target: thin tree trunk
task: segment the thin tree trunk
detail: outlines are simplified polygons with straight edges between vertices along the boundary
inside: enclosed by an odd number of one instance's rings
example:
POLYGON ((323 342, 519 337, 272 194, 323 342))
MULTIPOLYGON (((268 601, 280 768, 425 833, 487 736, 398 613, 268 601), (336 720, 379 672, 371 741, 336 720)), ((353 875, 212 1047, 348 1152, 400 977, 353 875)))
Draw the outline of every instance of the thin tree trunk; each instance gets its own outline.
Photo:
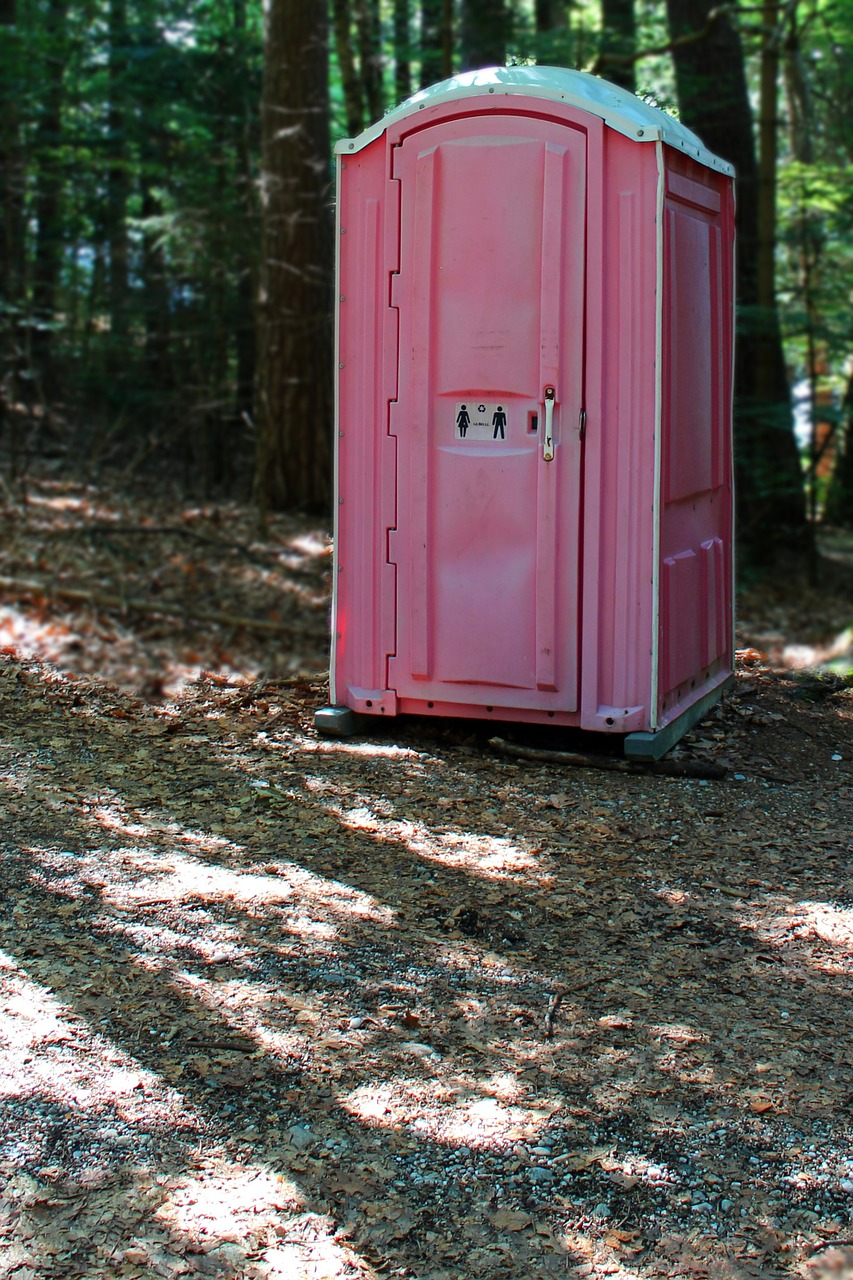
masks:
POLYGON ((535 0, 535 21, 537 37, 537 48, 541 61, 554 65, 569 65, 569 32, 565 0, 535 0))
POLYGON ((163 215, 163 207, 155 191, 156 185, 153 172, 155 150, 143 131, 141 178, 142 249, 142 303, 144 315, 144 354, 147 382, 163 391, 168 385, 168 350, 170 339, 170 317, 166 262, 159 231, 152 224, 163 215))
POLYGON ((737 284, 739 326, 735 379, 735 447, 739 534, 742 547, 752 561, 771 559, 781 544, 792 550, 803 550, 807 543, 802 476, 794 433, 788 384, 777 311, 759 307, 758 271, 759 213, 759 175, 753 136, 753 124, 740 39, 725 9, 713 16, 714 0, 666 0, 672 39, 708 30, 703 38, 676 43, 673 52, 681 119, 700 136, 711 151, 734 164, 737 176, 737 284))
POLYGON ((424 88, 440 80, 445 73, 445 8, 443 0, 421 0, 420 87, 424 88))
POLYGON ((564 0, 535 0, 535 21, 537 33, 544 34, 565 24, 565 5, 564 0))
MULTIPOLYGON (((253 250, 259 226, 256 191, 252 168, 252 147, 256 107, 251 100, 245 81, 239 111, 234 123, 234 144, 240 200, 244 212, 246 233, 243 240, 244 250, 239 266, 237 293, 235 340, 236 356, 236 383, 233 418, 239 438, 250 425, 255 371, 256 343, 254 302, 257 290, 256 259, 253 250)), ((246 0, 234 0, 234 26, 239 48, 243 49, 246 30, 246 0)))
POLYGON ((461 65, 463 70, 495 65, 504 66, 506 61, 508 30, 508 14, 504 0, 463 0, 461 15, 461 65))
MULTIPOLYGON (((781 9, 780 0, 763 0, 762 19, 764 35, 761 58, 759 124, 758 226, 756 282, 758 307, 769 312, 775 309, 776 186, 778 146, 778 123, 777 114, 779 59, 779 38, 778 25, 781 9)), ((761 395, 769 395, 772 387, 772 362, 759 370, 758 388, 761 395)))
MULTIPOLYGON (((821 458, 818 435, 820 422, 819 393, 820 359, 817 340, 818 318, 816 300, 816 280, 822 248, 820 226, 810 219, 802 180, 799 185, 797 224, 799 287, 806 332, 806 361, 809 392, 810 429, 807 486, 807 505, 809 517, 814 529, 818 513, 818 469, 821 458)), ((804 166, 813 163, 812 123, 807 81, 802 73, 795 13, 791 17, 785 44, 784 79, 786 92, 790 147, 794 158, 804 166)), ((778 52, 781 34, 778 13, 768 12, 779 5, 764 4, 765 43, 762 53, 761 111, 762 123, 762 170, 764 170, 764 134, 768 133, 768 146, 776 148, 776 136, 769 140, 770 124, 776 115, 778 52), (777 30, 773 31, 770 22, 775 22, 777 30)), ((768 268, 767 258, 775 247, 775 150, 771 184, 765 194, 765 218, 772 218, 773 234, 766 237, 759 272, 759 290, 766 302, 769 283, 766 279, 768 268)), ((814 583, 818 575, 817 541, 812 537, 810 548, 810 577, 814 583)))
POLYGON ((335 46, 342 85, 348 134, 353 137, 359 134, 364 126, 364 109, 362 85, 353 57, 352 44, 351 13, 349 0, 333 0, 332 8, 333 12, 335 46))
POLYGON ((453 75, 454 27, 454 0, 443 0, 441 36, 442 76, 447 78, 453 75))
POLYGON ((837 458, 828 490, 825 512, 825 518, 829 523, 841 525, 847 528, 853 527, 853 373, 848 379, 845 393, 842 404, 842 420, 839 426, 840 439, 837 458))
POLYGON ((324 5, 306 5, 303 0, 270 0, 266 15, 264 77, 262 103, 262 254, 259 302, 259 346, 255 420, 258 434, 254 491, 261 511, 301 506, 316 510, 328 509, 331 481, 333 248, 331 232, 327 22, 324 5))
MULTIPOLYGON (((142 223, 141 268, 141 300, 144 335, 144 361, 146 385, 161 395, 169 389, 169 349, 171 329, 167 267, 159 221, 164 209, 157 189, 168 186, 169 152, 169 136, 162 128, 153 128, 141 113, 143 109, 138 106, 135 128, 139 138, 139 194, 142 223)), ((138 22, 140 44, 143 49, 155 49, 159 38, 152 5, 140 6, 138 22)))
POLYGON ((357 21, 359 38, 359 52, 362 81, 369 122, 373 123, 382 117, 384 106, 380 20, 378 0, 356 0, 357 21))
POLYGON ((636 51, 636 23, 634 7, 634 0, 602 0, 602 36, 600 60, 602 76, 633 93, 636 89, 635 64, 632 58, 636 51))
POLYGON ((399 103, 411 95, 411 67, 410 48, 411 42, 409 4, 409 0, 394 0, 394 23, 395 95, 399 103))

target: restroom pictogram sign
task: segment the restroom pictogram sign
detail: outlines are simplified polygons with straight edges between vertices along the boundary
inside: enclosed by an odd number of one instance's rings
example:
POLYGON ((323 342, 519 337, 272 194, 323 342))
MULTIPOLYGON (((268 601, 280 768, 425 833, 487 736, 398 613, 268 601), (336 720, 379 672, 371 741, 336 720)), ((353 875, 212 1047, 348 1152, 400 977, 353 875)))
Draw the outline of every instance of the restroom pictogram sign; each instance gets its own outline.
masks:
POLYGON ((510 418, 506 401, 485 401, 474 398, 456 402, 455 407, 455 439, 468 441, 503 440, 508 439, 510 418))

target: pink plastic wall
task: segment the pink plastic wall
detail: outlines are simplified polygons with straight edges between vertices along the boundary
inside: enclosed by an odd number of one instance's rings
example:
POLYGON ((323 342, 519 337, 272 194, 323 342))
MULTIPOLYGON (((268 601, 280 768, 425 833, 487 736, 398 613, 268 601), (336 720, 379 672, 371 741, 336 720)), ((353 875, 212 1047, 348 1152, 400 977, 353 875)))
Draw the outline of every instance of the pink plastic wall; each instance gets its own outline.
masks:
POLYGON ((620 732, 656 727, 724 678, 731 665, 730 316, 733 209, 730 180, 658 144, 633 142, 584 111, 530 97, 497 103, 476 99, 436 105, 398 122, 362 150, 342 158, 339 179, 338 510, 332 701, 377 714, 410 711, 538 720, 620 732), (556 389, 554 460, 543 458, 544 395, 556 389), (485 423, 504 413, 505 423, 459 431, 459 408, 485 423))
POLYGON ((660 640, 659 719, 663 723, 728 674, 732 667, 732 512, 730 419, 732 388, 732 245, 734 212, 731 183, 680 154, 668 153, 665 180, 664 213, 662 456, 660 508, 660 640))

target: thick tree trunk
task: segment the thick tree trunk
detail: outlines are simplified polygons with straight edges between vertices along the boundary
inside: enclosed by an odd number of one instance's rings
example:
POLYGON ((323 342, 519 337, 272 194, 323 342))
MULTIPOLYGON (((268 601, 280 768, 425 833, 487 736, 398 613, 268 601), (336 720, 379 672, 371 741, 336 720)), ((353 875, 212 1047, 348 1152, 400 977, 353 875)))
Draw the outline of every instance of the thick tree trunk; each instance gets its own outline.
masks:
POLYGON ((635 64, 632 59, 636 49, 636 24, 633 0, 602 0, 602 35, 600 61, 601 74, 607 79, 634 93, 636 88, 635 64))
POLYGON ((127 128, 126 79, 129 53, 126 0, 110 0, 109 15, 109 59, 108 64, 109 98, 108 120, 107 225, 106 229, 109 255, 109 284, 111 347, 112 360, 116 370, 124 367, 127 356, 129 277, 129 238, 127 220, 127 209, 129 194, 129 165, 127 128))
POLYGON ((20 348, 21 326, 25 304, 23 267, 25 259, 24 172, 18 109, 19 79, 22 62, 20 46, 15 36, 17 19, 16 0, 0 0, 0 27, 3 31, 4 60, 0 72, 0 301, 4 307, 0 326, 0 420, 8 404, 17 400, 17 377, 22 353, 20 348))
POLYGON ((328 507, 331 481, 333 257, 330 206, 331 170, 329 128, 327 23, 325 5, 295 0, 269 0, 266 16, 264 74, 262 104, 262 171, 261 175, 262 255, 259 300, 259 340, 255 419, 258 434, 254 491, 261 511, 301 506, 319 511, 328 507))
POLYGON ((735 446, 739 537, 747 557, 755 561, 772 558, 781 545, 795 551, 807 545, 802 473, 794 434, 789 390, 776 307, 761 307, 758 286, 759 206, 758 197, 759 177, 743 54, 739 36, 724 10, 713 19, 714 0, 667 0, 671 36, 676 39, 696 33, 697 39, 681 41, 673 50, 682 121, 700 135, 711 151, 734 164, 737 177, 737 262, 738 334, 735 380, 735 446))
POLYGON ((505 0, 463 0, 461 15, 461 65, 463 70, 495 65, 504 66, 506 61, 509 20, 505 0))

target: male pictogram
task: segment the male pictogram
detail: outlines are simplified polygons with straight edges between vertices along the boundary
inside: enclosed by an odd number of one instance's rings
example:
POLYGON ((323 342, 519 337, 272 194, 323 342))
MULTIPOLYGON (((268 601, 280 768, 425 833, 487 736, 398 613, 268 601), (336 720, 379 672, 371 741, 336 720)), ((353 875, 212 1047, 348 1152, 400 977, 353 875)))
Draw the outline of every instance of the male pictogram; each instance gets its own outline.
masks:
POLYGON ((459 432, 459 436, 464 439, 466 437, 468 428, 470 424, 470 417, 467 411, 466 405, 462 404, 456 420, 456 424, 459 432))
POLYGON ((506 413, 499 404, 492 417, 493 433, 493 439, 497 439, 499 435, 501 439, 505 439, 505 430, 507 419, 506 413))

